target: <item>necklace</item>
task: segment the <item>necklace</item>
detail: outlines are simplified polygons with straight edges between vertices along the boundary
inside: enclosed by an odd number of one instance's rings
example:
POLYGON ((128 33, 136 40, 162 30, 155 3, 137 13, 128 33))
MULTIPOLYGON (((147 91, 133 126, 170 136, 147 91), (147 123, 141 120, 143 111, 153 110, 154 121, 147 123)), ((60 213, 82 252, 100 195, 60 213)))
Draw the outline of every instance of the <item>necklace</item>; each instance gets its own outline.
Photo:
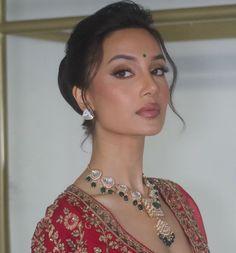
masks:
POLYGON ((156 218, 156 224, 155 226, 156 232, 159 238, 164 244, 166 246, 171 246, 175 239, 175 234, 171 229, 168 223, 161 219, 164 215, 162 210, 159 196, 159 192, 157 187, 152 180, 143 176, 143 183, 147 186, 148 190, 148 197, 146 198, 138 191, 130 189, 127 185, 123 184, 116 184, 114 179, 111 177, 103 176, 101 171, 97 169, 92 169, 88 166, 90 173, 85 177, 86 181, 90 183, 91 187, 95 188, 99 185, 101 194, 117 194, 122 197, 124 201, 128 201, 132 200, 132 204, 140 211, 145 211, 150 218, 156 218))

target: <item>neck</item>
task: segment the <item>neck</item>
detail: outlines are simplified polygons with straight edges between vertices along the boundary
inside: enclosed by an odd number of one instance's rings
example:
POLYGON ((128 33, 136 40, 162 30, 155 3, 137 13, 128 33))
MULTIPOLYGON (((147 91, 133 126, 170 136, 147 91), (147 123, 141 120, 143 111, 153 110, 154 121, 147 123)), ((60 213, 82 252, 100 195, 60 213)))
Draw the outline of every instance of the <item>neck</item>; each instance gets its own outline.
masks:
POLYGON ((92 154, 90 162, 90 169, 98 169, 102 171, 104 176, 108 176, 113 177, 116 183, 121 184, 126 184, 129 188, 137 190, 144 194, 145 190, 142 179, 143 167, 143 158, 144 144, 145 140, 143 136, 134 136, 118 135, 113 133, 108 135, 107 132, 104 139, 101 135, 95 135, 93 141, 93 145, 92 154))

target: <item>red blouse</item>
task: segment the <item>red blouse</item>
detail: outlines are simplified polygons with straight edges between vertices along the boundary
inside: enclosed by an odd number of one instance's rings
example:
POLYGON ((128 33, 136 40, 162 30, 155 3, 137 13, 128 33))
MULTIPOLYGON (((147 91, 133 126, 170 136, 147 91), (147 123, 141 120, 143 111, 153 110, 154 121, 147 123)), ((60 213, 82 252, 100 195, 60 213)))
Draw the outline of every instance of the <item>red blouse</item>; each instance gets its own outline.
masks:
MULTIPOLYGON (((104 252, 117 253, 132 253, 136 252, 143 253, 154 253, 148 248, 133 237, 125 230, 121 226, 109 210, 91 196, 74 185, 70 185, 55 201, 52 205, 48 207, 45 217, 38 223, 32 239, 32 253, 92 253, 100 253, 104 252)), ((196 204, 189 194, 181 187, 172 181, 160 179, 155 179, 158 188, 163 199, 171 209, 175 215, 183 229, 191 244, 195 253, 205 253, 209 252, 208 248, 206 235, 200 212, 196 204)))

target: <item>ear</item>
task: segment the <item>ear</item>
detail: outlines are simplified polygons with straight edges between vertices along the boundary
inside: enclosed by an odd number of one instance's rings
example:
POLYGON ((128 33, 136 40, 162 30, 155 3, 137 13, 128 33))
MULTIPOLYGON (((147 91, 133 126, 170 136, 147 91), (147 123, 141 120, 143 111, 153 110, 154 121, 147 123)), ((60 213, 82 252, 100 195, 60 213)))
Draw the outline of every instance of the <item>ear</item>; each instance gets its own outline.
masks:
POLYGON ((77 103, 81 109, 83 111, 86 107, 83 101, 82 97, 82 93, 81 89, 76 86, 73 86, 72 90, 72 94, 75 99, 77 103))
POLYGON ((90 99, 89 101, 87 94, 85 98, 85 104, 82 97, 82 93, 81 89, 74 85, 72 89, 72 95, 73 95, 75 99, 82 111, 84 111, 88 106, 92 108, 90 109, 93 109, 91 102, 90 104, 90 99))

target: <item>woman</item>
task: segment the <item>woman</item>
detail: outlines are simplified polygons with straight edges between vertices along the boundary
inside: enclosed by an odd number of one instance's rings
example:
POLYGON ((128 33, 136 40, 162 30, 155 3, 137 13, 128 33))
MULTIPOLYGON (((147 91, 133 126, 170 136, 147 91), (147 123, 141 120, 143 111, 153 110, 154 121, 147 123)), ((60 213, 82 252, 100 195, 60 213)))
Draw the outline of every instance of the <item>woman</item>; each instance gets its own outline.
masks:
POLYGON ((88 136, 92 136, 92 152, 89 165, 74 183, 66 189, 47 210, 46 215, 38 224, 32 240, 32 252, 153 252, 172 253, 208 252, 207 240, 200 213, 193 199, 177 184, 167 180, 152 178, 146 178, 143 174, 143 156, 145 136, 158 134, 162 129, 168 104, 177 115, 171 100, 176 74, 175 66, 167 52, 159 33, 152 27, 153 23, 150 13, 131 1, 122 1, 107 6, 85 19, 76 26, 67 44, 66 55, 61 63, 59 71, 59 86, 63 96, 69 103, 85 120, 83 125, 88 136), (165 75, 167 71, 167 60, 172 67, 174 75, 172 84, 169 88, 165 75))

